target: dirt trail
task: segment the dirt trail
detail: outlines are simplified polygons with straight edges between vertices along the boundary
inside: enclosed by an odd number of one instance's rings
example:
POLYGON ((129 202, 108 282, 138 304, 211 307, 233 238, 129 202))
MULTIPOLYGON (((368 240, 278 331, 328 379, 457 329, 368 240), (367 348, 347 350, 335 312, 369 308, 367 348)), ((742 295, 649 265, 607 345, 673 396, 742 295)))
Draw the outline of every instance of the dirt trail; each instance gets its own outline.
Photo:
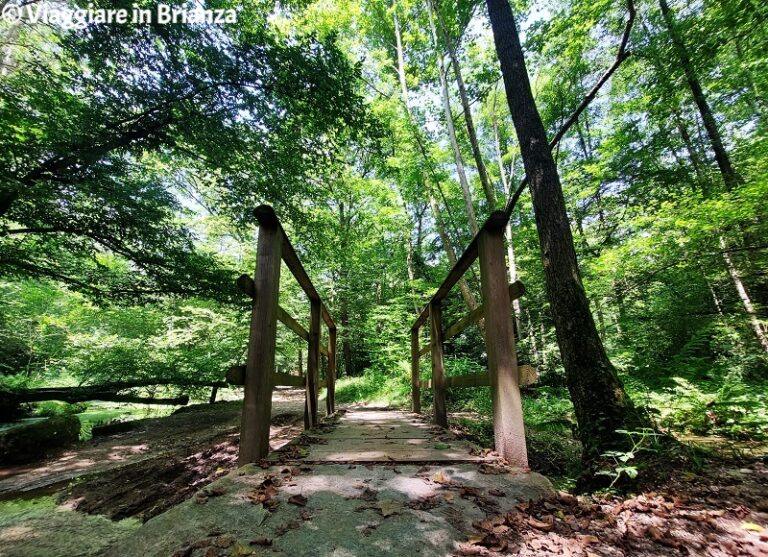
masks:
MULTIPOLYGON (((62 489, 72 480, 77 479, 76 496, 87 512, 100 512, 114 519, 137 515, 151 510, 145 519, 182 500, 197 488, 234 467, 236 458, 241 404, 237 401, 187 407, 168 417, 133 421, 130 431, 94 438, 41 463, 31 465, 0 468, 0 499, 5 500, 44 492, 48 493, 62 489), (148 496, 140 505, 137 500, 142 498, 139 493, 131 494, 132 489, 149 493, 153 490, 170 491, 171 487, 177 493, 169 503, 152 510, 148 496)), ((296 426, 303 413, 303 391, 277 389, 273 401, 273 424, 271 435, 275 447, 281 446, 302 430, 296 426)))

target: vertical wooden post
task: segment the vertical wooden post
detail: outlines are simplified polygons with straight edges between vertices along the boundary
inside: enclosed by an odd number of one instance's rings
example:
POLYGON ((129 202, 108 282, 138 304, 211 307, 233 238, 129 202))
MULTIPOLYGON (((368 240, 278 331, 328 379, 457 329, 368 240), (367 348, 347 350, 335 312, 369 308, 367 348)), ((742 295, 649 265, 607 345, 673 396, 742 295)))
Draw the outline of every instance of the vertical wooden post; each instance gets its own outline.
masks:
POLYGON ((303 370, 302 355, 302 351, 300 347, 298 355, 299 365, 299 376, 304 377, 305 389, 304 414, 304 429, 308 431, 311 427, 311 424, 309 420, 308 402, 309 396, 309 389, 307 381, 305 374, 303 370))
POLYGON ((307 363, 307 399, 310 427, 315 427, 318 422, 318 407, 317 403, 319 375, 320 355, 320 334, 321 302, 318 300, 310 300, 310 316, 309 343, 307 363))
POLYGON ((333 328, 329 328, 328 343, 328 365, 326 382, 327 380, 327 412, 329 415, 335 413, 335 391, 336 369, 336 341, 337 331, 335 327, 333 328))
POLYGON ((447 427, 446 393, 445 378, 443 359, 443 345, 442 314, 440 301, 430 303, 431 339, 432 369, 433 403, 435 423, 443 427, 447 427))
POLYGON ((512 319, 510 313, 510 299, 507 282, 507 277, 503 239, 503 226, 485 226, 478 236, 478 243, 481 284, 486 332, 486 341, 493 408, 494 434, 496 451, 512 464, 524 467, 528 466, 521 400, 518 382, 518 370, 512 319))
POLYGON ((421 412, 419 376, 419 353, 420 349, 419 344, 419 328, 411 331, 411 373, 412 395, 412 410, 415 414, 421 412))
POLYGON ((271 415, 272 378, 275 362, 276 333, 281 259, 282 232, 278 222, 275 218, 273 222, 262 221, 259 231, 255 277, 255 290, 258 294, 254 299, 252 311, 244 386, 244 400, 241 425, 241 435, 238 460, 240 464, 255 462, 267 456, 269 449, 269 438, 271 415))

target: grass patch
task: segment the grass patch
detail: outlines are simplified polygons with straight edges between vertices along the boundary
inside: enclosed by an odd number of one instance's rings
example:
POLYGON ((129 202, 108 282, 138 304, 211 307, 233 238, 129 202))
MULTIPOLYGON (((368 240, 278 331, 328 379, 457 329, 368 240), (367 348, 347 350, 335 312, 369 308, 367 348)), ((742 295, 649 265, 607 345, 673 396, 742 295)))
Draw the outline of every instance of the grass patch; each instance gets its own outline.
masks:
POLYGON ((341 404, 358 403, 364 402, 369 404, 400 408, 408 405, 410 400, 410 382, 408 378, 400 375, 386 375, 367 371, 361 376, 339 378, 336 383, 335 394, 336 402, 341 404))

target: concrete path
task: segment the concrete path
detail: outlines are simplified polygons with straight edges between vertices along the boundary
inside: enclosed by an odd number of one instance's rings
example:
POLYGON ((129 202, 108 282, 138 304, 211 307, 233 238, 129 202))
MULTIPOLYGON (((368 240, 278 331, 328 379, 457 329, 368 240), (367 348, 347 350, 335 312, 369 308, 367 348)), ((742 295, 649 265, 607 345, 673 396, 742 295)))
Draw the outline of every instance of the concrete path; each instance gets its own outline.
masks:
POLYGON ((204 557, 249 555, 365 557, 388 556, 445 556, 454 554, 472 530, 472 523, 513 508, 517 502, 540 498, 554 493, 549 482, 541 475, 507 466, 444 430, 425 423, 414 415, 400 412, 356 410, 299 437, 258 465, 246 465, 201 490, 194 498, 149 521, 112 545, 105 554, 113 557, 143 555, 147 556, 204 557))

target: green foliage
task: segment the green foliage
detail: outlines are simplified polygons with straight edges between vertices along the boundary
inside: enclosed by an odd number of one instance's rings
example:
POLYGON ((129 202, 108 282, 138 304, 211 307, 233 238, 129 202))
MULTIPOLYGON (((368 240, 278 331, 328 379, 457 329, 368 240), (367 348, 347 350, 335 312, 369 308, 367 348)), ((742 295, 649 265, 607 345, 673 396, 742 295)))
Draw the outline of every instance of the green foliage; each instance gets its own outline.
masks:
POLYGON ((629 450, 621 451, 610 451, 601 455, 613 461, 612 468, 599 470, 596 474, 611 477, 611 482, 608 488, 611 489, 623 478, 631 480, 637 479, 639 472, 638 466, 635 465, 635 460, 640 452, 656 452, 658 449, 658 434, 652 430, 645 429, 638 431, 619 430, 616 432, 625 435, 628 439, 630 446, 629 450))
POLYGON ((38 403, 35 407, 34 415, 49 417, 60 415, 68 415, 77 414, 85 411, 88 406, 84 403, 80 403, 72 404, 50 401, 38 403))
POLYGON ((403 374, 389 375, 368 371, 361 376, 340 378, 336 385, 336 401, 341 404, 365 402, 377 405, 396 407, 404 407, 410 403, 410 377, 403 374))
MULTIPOLYGON (((238 5, 239 22, 228 26, 97 26, 71 31, 49 26, 0 24, 4 47, 0 94, 0 387, 19 388, 141 379, 184 382, 221 379, 228 366, 244 362, 250 308, 231 284, 238 272, 254 272, 256 233, 250 210, 262 201, 274 205, 300 258, 339 327, 337 396, 340 403, 363 402, 408 406, 410 385, 409 326, 470 240, 469 207, 482 220, 490 211, 475 167, 453 67, 448 67, 448 102, 454 115, 459 152, 449 149, 437 62, 452 45, 467 89, 481 155, 499 201, 525 176, 486 16, 479 2, 433 2, 449 40, 431 38, 423 1, 311 0, 297 3, 258 2, 238 5), (456 180, 458 158, 469 172, 468 196, 456 180)), ((768 330, 768 249, 768 104, 768 37, 763 6, 731 1, 673 5, 678 30, 692 57, 686 74, 655 2, 640 3, 629 45, 631 53, 555 150, 581 272, 600 335, 633 400, 673 433, 763 440, 768 433, 768 356, 759 336, 768 330), (740 181, 725 184, 689 85, 691 71, 699 79, 740 181)), ((543 123, 551 137, 613 60, 627 16, 624 2, 553 0, 542 10, 528 2, 511 3, 526 40, 526 57, 543 123)), ((550 311, 536 221, 530 199, 524 194, 511 217, 516 277, 526 285, 526 294, 516 306, 518 361, 537 367, 541 380, 522 397, 532 459, 544 470, 572 472, 578 453, 574 419, 550 311)), ((488 366, 481 331, 472 327, 446 345, 447 375, 475 374, 488 366)), ((481 417, 472 434, 487 441, 491 402, 489 388, 449 390, 449 408, 481 417)), ((283 371, 306 365, 306 344, 279 326, 276 364, 283 371)), ((309 303, 289 272, 282 271, 280 305, 306 327, 309 303)), ((451 324, 469 311, 456 288, 444 301, 444 321, 451 324)), ((479 275, 475 266, 466 275, 468 289, 480 300, 479 275)), ((421 363, 422 380, 430 377, 429 357, 421 363)))
POLYGON ((736 439, 768 439, 768 401, 764 385, 747 385, 737 376, 732 376, 719 383, 711 381, 694 383, 680 377, 673 378, 676 386, 661 393, 652 395, 656 404, 661 410, 660 423, 668 429, 686 434, 701 435, 709 435, 714 434, 736 439))

